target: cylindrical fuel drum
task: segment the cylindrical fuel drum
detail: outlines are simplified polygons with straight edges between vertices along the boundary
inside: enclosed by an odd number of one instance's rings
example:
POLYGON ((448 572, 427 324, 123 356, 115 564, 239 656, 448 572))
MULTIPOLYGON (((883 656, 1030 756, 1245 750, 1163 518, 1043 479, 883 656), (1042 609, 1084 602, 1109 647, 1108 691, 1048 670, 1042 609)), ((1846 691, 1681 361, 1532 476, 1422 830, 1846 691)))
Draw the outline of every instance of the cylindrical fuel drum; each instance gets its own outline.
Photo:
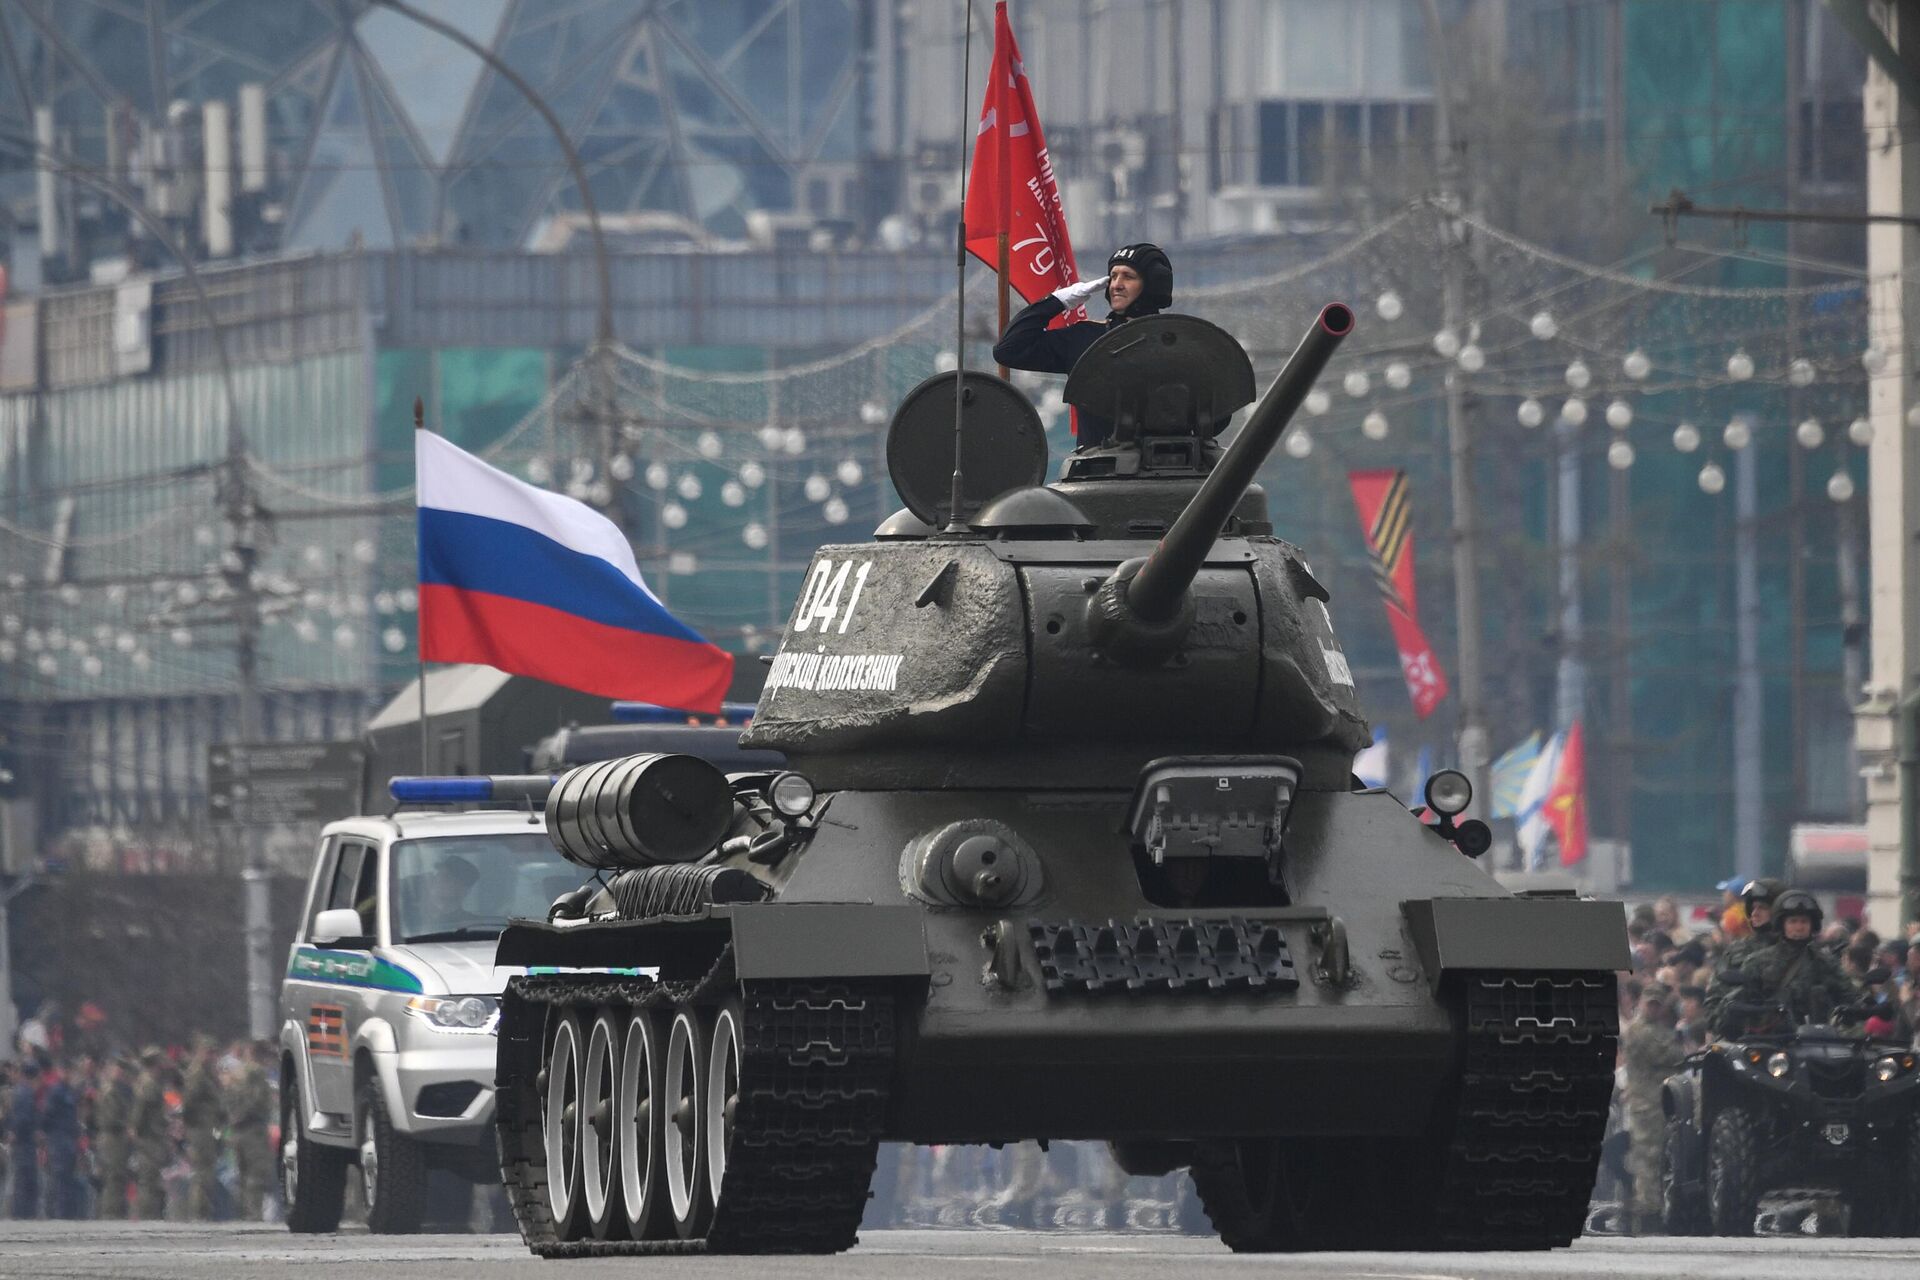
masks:
POLYGON ((725 776, 713 765, 697 757, 679 754, 643 754, 587 764, 562 775, 547 796, 545 811, 549 838, 566 859, 589 869, 614 871, 697 859, 716 847, 732 819, 733 801, 725 776))

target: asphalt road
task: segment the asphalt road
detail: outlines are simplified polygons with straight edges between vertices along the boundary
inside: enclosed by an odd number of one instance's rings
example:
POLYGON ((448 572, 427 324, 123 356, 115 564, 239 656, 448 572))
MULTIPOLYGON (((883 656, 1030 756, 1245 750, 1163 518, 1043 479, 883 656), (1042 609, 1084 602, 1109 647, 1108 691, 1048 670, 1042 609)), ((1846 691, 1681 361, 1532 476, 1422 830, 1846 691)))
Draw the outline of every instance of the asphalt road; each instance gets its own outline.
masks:
POLYGON ((641 1276, 671 1280, 681 1277, 911 1277, 915 1280, 977 1280, 1014 1274, 1045 1274, 1049 1280, 1166 1280, 1170 1277, 1285 1273, 1287 1280, 1351 1277, 1360 1280, 1609 1280, 1616 1277, 1725 1277, 1729 1280, 1803 1280, 1840 1275, 1849 1280, 1910 1280, 1920 1273, 1920 1241, 1768 1238, 1736 1240, 1589 1238, 1571 1249, 1544 1254, 1326 1254, 1286 1258, 1233 1255, 1211 1240, 1161 1235, 1078 1235, 1008 1231, 881 1231, 865 1233, 854 1252, 829 1258, 629 1258, 545 1263, 528 1255, 514 1236, 380 1237, 355 1232, 332 1237, 294 1237, 274 1226, 99 1223, 21 1223, 0 1221, 0 1277, 39 1280, 79 1277, 121 1280, 275 1280, 305 1274, 367 1280, 487 1280, 499 1277, 641 1276))

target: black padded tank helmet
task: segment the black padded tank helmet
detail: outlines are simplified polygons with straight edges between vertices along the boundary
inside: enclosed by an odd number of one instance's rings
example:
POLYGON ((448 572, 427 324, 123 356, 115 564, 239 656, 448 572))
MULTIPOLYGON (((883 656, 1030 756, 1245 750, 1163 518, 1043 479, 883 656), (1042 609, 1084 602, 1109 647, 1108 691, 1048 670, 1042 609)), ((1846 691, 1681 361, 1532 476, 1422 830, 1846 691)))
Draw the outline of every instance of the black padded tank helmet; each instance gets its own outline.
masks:
POLYGON ((1156 245, 1144 242, 1121 247, 1112 254, 1107 265, 1109 277, 1115 266, 1126 265, 1140 275, 1143 285, 1140 298, 1127 313, 1130 318, 1161 312, 1172 305, 1173 273, 1170 261, 1165 252, 1156 245))

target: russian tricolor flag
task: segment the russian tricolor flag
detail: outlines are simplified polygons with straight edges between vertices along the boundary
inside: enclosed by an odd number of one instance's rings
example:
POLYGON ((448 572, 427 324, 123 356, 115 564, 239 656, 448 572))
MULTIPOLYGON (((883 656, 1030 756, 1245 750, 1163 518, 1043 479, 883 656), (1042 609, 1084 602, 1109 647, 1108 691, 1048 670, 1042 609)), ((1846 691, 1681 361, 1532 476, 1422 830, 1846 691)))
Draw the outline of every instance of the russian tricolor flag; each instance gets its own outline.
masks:
POLYGON ((534 487, 488 465, 430 431, 415 430, 418 508, 420 660, 479 663, 591 693, 702 712, 718 712, 731 679, 733 658, 672 616, 643 581, 629 543, 614 523, 575 500, 534 487))

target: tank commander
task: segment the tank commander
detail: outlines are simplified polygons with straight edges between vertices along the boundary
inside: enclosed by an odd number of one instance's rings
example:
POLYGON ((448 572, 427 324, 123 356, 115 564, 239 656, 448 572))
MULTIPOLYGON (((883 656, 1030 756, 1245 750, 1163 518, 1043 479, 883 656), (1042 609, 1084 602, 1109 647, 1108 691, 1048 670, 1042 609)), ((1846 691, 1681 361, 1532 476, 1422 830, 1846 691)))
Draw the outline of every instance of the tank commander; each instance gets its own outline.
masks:
MULTIPOLYGON (((994 360, 1001 365, 1033 372, 1069 374, 1077 361, 1107 330, 1126 321, 1165 311, 1172 303, 1173 271, 1165 251, 1149 242, 1120 247, 1109 259, 1106 276, 1068 284, 1018 312, 992 351, 994 360), (1078 307, 1103 291, 1111 310, 1104 321, 1086 320, 1049 330, 1048 325, 1057 316, 1078 307)), ((1078 447, 1099 445, 1112 434, 1111 422, 1082 412, 1078 414, 1078 447)))

